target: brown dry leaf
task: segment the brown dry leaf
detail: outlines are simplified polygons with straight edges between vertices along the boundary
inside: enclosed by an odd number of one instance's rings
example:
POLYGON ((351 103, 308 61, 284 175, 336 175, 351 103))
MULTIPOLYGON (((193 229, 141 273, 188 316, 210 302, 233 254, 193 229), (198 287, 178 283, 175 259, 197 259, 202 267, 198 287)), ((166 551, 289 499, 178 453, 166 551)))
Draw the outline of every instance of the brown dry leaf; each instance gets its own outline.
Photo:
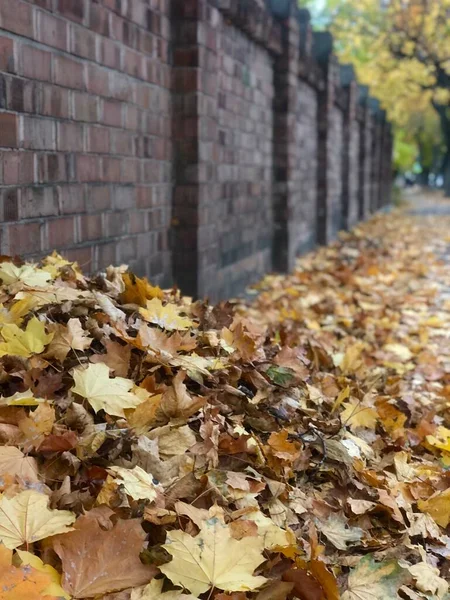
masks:
POLYGON ((114 527, 108 530, 101 529, 97 519, 88 515, 79 517, 74 526, 74 530, 67 535, 54 537, 52 545, 62 562, 63 575, 62 580, 63 588, 76 599, 86 598, 148 583, 158 570, 153 566, 142 564, 139 557, 145 538, 145 534, 138 519, 125 520, 119 519, 114 527))
POLYGON ((164 418, 166 422, 174 419, 181 418, 185 419, 196 413, 206 402, 206 398, 190 395, 184 382, 186 375, 183 371, 179 371, 173 379, 172 384, 164 393, 158 411, 164 418))
POLYGON ((277 433, 272 433, 269 438, 268 443, 273 454, 280 459, 292 462, 300 457, 301 450, 299 442, 292 442, 288 441, 288 433, 285 429, 277 433))
POLYGON ((317 527, 335 547, 341 550, 347 550, 348 544, 353 545, 358 542, 363 538, 364 532, 361 528, 349 526, 344 516, 337 514, 333 514, 325 521, 316 520, 316 525, 317 527))
POLYGON ((63 363, 70 351, 77 351, 84 352, 90 345, 93 338, 89 337, 83 328, 79 319, 75 318, 70 318, 66 325, 54 324, 48 327, 50 331, 54 334, 51 342, 46 351, 46 356, 53 357, 63 363))
POLYGON ((39 446, 47 435, 51 433, 55 420, 55 409, 47 402, 39 404, 35 411, 28 413, 30 414, 19 421, 19 428, 23 435, 25 442, 24 447, 26 451, 28 451, 39 446))
POLYGON ((125 346, 117 342, 115 342, 109 339, 105 341, 106 354, 97 354, 90 357, 90 361, 93 363, 105 363, 117 377, 122 377, 126 378, 128 374, 130 364, 131 352, 130 346, 125 346))

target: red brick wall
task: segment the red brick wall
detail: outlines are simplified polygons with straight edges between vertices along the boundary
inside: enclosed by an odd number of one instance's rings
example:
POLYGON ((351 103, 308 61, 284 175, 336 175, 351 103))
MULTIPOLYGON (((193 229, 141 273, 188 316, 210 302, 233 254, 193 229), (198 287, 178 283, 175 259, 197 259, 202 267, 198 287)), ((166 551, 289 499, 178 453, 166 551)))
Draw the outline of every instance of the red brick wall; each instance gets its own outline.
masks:
POLYGON ((114 263, 128 262, 133 268, 160 281, 170 279, 170 258, 168 232, 170 223, 172 154, 171 150, 170 41, 169 1, 151 0, 0 0, 0 197, 2 201, 1 252, 35 257, 57 248, 69 257, 79 260, 88 271, 114 263))
POLYGON ((313 34, 306 11, 299 11, 296 0, 284 3, 257 0, 0 0, 0 253, 37 258, 54 249, 79 262, 90 272, 114 263, 128 263, 133 270, 161 284, 177 283, 187 294, 208 295, 213 299, 235 295, 270 269, 291 270, 297 255, 318 242, 330 241, 344 222, 356 220, 357 195, 362 216, 389 200, 391 134, 384 116, 368 98, 350 114, 338 76, 339 69, 329 34, 313 34))
POLYGON ((219 250, 217 280, 219 297, 229 297, 243 289, 248 284, 260 278, 271 269, 272 218, 273 120, 272 106, 274 93, 272 57, 267 50, 258 45, 233 25, 228 25, 220 18, 218 37, 218 51, 219 73, 217 92, 217 131, 218 161, 216 173, 219 186, 219 195, 216 206, 216 216, 219 250))

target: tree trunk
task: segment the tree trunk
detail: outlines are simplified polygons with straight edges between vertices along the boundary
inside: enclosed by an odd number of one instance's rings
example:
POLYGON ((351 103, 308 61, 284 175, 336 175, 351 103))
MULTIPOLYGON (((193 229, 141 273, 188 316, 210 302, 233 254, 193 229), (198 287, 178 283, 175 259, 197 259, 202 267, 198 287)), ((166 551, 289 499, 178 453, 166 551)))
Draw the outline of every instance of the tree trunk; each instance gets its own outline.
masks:
POLYGON ((427 187, 429 184, 430 169, 431 168, 422 166, 422 172, 419 174, 418 181, 421 186, 423 186, 427 187))
POLYGON ((444 179, 444 190, 445 196, 450 198, 450 152, 447 152, 443 173, 444 179))
POLYGON ((450 106, 436 103, 438 102, 433 102, 433 106, 438 114, 439 115, 444 143, 446 148, 443 168, 444 184, 444 192, 446 197, 450 197, 450 106))

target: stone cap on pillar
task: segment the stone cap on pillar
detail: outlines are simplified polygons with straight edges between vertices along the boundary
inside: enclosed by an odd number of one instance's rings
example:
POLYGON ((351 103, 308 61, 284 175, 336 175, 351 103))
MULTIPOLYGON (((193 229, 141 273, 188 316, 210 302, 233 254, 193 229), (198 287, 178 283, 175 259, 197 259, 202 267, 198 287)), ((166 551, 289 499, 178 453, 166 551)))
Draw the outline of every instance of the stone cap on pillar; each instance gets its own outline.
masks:
POLYGON ((296 0, 266 0, 267 8, 272 12, 273 16, 279 19, 286 19, 290 16, 294 16, 298 14, 299 9, 296 0))
POLYGON ((358 100, 360 105, 365 107, 368 103, 369 95, 369 88, 368 86, 359 84, 358 86, 358 90, 359 94, 358 93, 359 98, 358 100))
POLYGON ((346 87, 350 86, 353 81, 356 81, 356 76, 355 71, 353 65, 349 64, 340 65, 339 73, 340 77, 340 82, 341 86, 346 87))
POLYGON ((370 112, 372 113, 377 120, 379 120, 381 111, 380 102, 378 99, 369 96, 368 100, 368 104, 370 112))
POLYGON ((299 9, 297 18, 298 20, 300 32, 300 50, 301 54, 309 56, 312 54, 313 42, 313 33, 311 23, 311 15, 308 9, 299 9))
POLYGON ((326 64, 328 63, 333 52, 333 38, 331 33, 327 31, 321 32, 314 32, 313 37, 313 54, 317 61, 321 64, 326 64))

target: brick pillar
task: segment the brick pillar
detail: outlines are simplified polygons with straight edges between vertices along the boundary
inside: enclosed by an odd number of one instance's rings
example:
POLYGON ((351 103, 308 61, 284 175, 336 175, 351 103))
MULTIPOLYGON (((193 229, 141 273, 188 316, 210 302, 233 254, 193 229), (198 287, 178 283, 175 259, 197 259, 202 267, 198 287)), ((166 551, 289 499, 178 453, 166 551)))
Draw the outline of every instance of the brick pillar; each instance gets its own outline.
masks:
POLYGON ((392 201, 393 172, 393 136, 392 127, 390 123, 386 122, 385 126, 386 126, 385 150, 384 150, 383 154, 385 162, 385 166, 383 178, 385 182, 385 205, 390 205, 392 201))
POLYGON ((355 73, 352 65, 344 65, 340 67, 340 74, 341 84, 344 90, 345 103, 344 118, 344 136, 343 143, 344 147, 343 158, 342 212, 342 223, 343 227, 348 229, 354 225, 358 219, 358 199, 359 177, 359 141, 357 115, 358 88, 355 77, 355 73))
POLYGON ((386 193, 385 180, 384 176, 385 174, 385 161, 386 139, 386 113, 384 110, 380 110, 378 116, 379 139, 378 150, 378 155, 377 176, 378 186, 377 190, 378 196, 376 205, 378 209, 382 208, 385 204, 384 194, 386 193))
POLYGON ((385 118, 383 122, 382 149, 381 155, 380 174, 381 187, 380 206, 386 206, 390 204, 391 198, 392 176, 392 144, 391 127, 389 123, 385 118))
POLYGON ((330 241, 330 224, 332 217, 330 203, 329 173, 330 169, 330 154, 334 149, 330 147, 330 135, 331 114, 334 103, 335 85, 335 75, 336 61, 332 53, 333 47, 333 42, 331 34, 327 32, 319 32, 314 34, 314 56, 323 70, 324 84, 318 95, 318 192, 317 215, 317 239, 320 244, 325 244, 330 241))
POLYGON ((369 98, 369 106, 372 113, 373 128, 372 133, 371 169, 371 186, 370 209, 371 214, 378 209, 380 177, 379 170, 381 152, 381 114, 379 101, 374 98, 369 98))
POLYGON ((362 220, 366 219, 370 212, 371 176, 371 163, 372 141, 371 121, 372 119, 368 103, 368 87, 359 85, 359 99, 360 123, 360 141, 359 164, 359 218, 362 220))
POLYGON ((214 300, 214 284, 218 261, 217 226, 215 215, 215 203, 218 192, 216 173, 217 163, 216 128, 218 66, 214 20, 218 15, 207 0, 174 0, 172 16, 174 45, 173 86, 173 128, 175 163, 175 179, 172 238, 174 274, 175 283, 187 294, 201 297, 208 294, 214 300))
POLYGON ((296 255, 295 241, 290 233, 291 219, 294 203, 296 199, 294 187, 295 171, 297 167, 294 159, 296 155, 295 146, 296 109, 298 86, 298 70, 300 46, 300 31, 295 0, 290 0, 281 7, 281 3, 274 2, 272 8, 274 15, 281 19, 283 38, 282 54, 275 59, 274 72, 275 81, 273 162, 274 166, 274 187, 273 191, 274 203, 273 265, 276 270, 284 272, 293 269, 296 255))

